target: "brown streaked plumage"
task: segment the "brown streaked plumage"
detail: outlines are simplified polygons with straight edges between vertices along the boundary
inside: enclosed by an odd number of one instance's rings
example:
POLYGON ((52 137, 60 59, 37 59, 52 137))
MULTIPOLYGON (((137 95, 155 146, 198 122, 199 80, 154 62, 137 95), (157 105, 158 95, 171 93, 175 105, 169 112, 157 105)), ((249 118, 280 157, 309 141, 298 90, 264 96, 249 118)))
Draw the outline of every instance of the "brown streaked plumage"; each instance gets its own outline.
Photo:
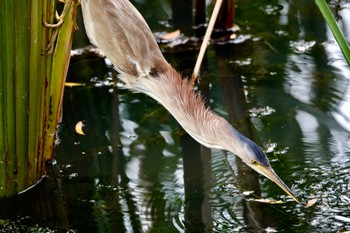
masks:
POLYGON ((153 72, 163 72, 167 69, 168 64, 161 53, 150 29, 141 15, 129 1, 123 0, 81 0, 84 23, 86 31, 91 43, 103 50, 106 55, 119 71, 135 76, 146 75, 153 72), (141 20, 133 20, 135 19, 143 19, 141 20))
POLYGON ((183 80, 181 76, 172 68, 170 68, 165 72, 160 74, 156 77, 148 77, 136 79, 127 75, 123 74, 119 76, 129 89, 147 94, 160 103, 167 109, 187 132, 193 137, 208 147, 220 149, 227 149, 221 146, 219 141, 221 138, 217 131, 217 125, 228 123, 222 118, 214 114, 210 109, 205 107, 201 96, 195 92, 187 80, 183 80))
POLYGON ((199 142, 208 147, 226 150, 235 154, 243 160, 246 164, 278 185, 291 197, 297 202, 300 202, 273 170, 265 154, 256 144, 236 131, 228 122, 205 107, 202 97, 194 91, 193 87, 188 81, 183 79, 166 61, 160 51, 151 31, 142 16, 128 0, 81 0, 84 22, 87 34, 91 42, 102 50, 120 73, 119 77, 130 90, 141 92, 151 97, 163 105, 174 117, 184 129, 188 133, 199 142))

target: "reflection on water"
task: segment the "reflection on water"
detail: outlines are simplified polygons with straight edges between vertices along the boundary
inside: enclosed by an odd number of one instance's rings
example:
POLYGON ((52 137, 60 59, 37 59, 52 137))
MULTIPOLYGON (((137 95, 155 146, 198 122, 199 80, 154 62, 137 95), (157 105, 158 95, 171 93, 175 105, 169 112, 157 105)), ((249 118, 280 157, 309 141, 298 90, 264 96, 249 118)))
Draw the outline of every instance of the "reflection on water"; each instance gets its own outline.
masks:
MULTIPOLYGON (((350 70, 312 1, 288 1, 273 1, 266 5, 260 1, 254 1, 254 11, 250 2, 237 1, 236 22, 243 28, 238 38, 246 38, 240 42, 218 44, 210 47, 204 72, 198 88, 214 111, 226 118, 241 132, 265 148, 273 167, 280 176, 295 192, 304 204, 298 205, 285 194, 275 184, 252 171, 233 155, 219 150, 210 150, 201 146, 188 136, 166 110, 146 95, 132 93, 122 88, 113 70, 104 59, 95 58, 72 60, 68 81, 86 83, 83 87, 66 88, 63 121, 59 129, 60 142, 55 155, 57 163, 50 172, 49 177, 35 188, 21 195, 0 201, 0 224, 7 229, 24 230, 39 228, 49 230, 80 232, 340 232, 350 230, 350 93, 349 83, 350 70), (287 203, 272 205, 254 202, 255 197, 281 199, 287 203), (75 124, 83 120, 85 136, 74 132, 75 124), (306 208, 305 203, 314 197, 318 200, 314 206, 306 208)), ((190 73, 197 55, 193 52, 176 52, 176 47, 164 54, 178 70, 190 73)), ((350 5, 345 3, 341 12, 342 20, 340 24, 348 39, 350 24, 349 17, 350 5)), ((152 20, 151 8, 156 1, 141 2, 142 9, 148 20, 152 20)), ((159 31, 164 29, 154 22, 150 25, 159 31)))

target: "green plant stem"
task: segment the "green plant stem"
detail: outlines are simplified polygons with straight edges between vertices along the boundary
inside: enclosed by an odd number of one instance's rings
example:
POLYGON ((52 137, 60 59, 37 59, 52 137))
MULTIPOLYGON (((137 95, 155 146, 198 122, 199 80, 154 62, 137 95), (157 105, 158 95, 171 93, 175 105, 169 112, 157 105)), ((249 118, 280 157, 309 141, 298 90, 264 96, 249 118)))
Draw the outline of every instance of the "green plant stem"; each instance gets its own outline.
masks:
MULTIPOLYGON (((0 106, 5 106, 5 79, 6 65, 5 60, 6 62, 6 57, 4 52, 0 52, 0 64, 4 64, 0 66, 0 80, 0 106)), ((5 107, 0 107, 0 152, 2 152, 6 151, 5 132, 6 134, 5 123, 5 114, 6 110, 5 107)), ((6 158, 3 154, 0 157, 0 186, 6 182, 6 158)), ((5 35, 5 7, 1 7, 0 10, 0 31, 1 35, 5 35)), ((1 48, 5 48, 6 44, 6 40, 5 36, 0 36, 0 44, 1 48)), ((4 187, 0 187, 0 196, 4 196, 6 193, 6 187, 2 186, 4 187)))
POLYGON ((70 12, 69 16, 64 18, 63 24, 53 27, 56 21, 55 14, 57 0, 40 1, 34 0, 4 0, 0 8, 0 46, 1 50, 0 57, 0 112, 0 198, 11 196, 28 188, 36 183, 46 172, 46 162, 52 159, 56 129, 60 115, 64 84, 68 68, 72 38, 75 22, 77 0, 65 0, 65 12, 70 12), (45 23, 49 23, 52 27, 47 27, 45 23))
POLYGON ((331 30, 343 54, 349 65, 350 65, 350 50, 348 45, 334 18, 328 6, 325 1, 326 0, 315 0, 316 5, 318 6, 323 16, 331 30))
POLYGON ((66 6, 67 14, 65 19, 65 23, 61 27, 59 33, 57 37, 56 45, 54 51, 54 56, 52 60, 52 68, 50 76, 50 87, 49 91, 50 107, 47 112, 47 125, 45 131, 47 132, 45 146, 44 151, 46 155, 52 154, 53 149, 57 123, 61 121, 62 108, 63 94, 64 90, 65 78, 67 75, 70 58, 69 60, 69 56, 70 52, 72 43, 73 33, 76 29, 75 19, 77 12, 77 4, 75 0, 66 0, 66 6))
POLYGON ((8 22, 5 26, 5 41, 6 45, 3 52, 4 52, 6 60, 5 64, 6 64, 4 79, 5 81, 5 89, 4 91, 5 105, 0 107, 5 107, 5 117, 4 121, 5 133, 5 143, 6 151, 5 149, 6 165, 6 175, 7 181, 10 185, 6 189, 6 193, 13 193, 15 190, 15 184, 14 186, 15 179, 16 161, 15 156, 16 152, 15 143, 15 98, 13 73, 15 69, 15 60, 13 51, 15 46, 13 38, 15 34, 14 27, 14 1, 5 1, 5 4, 1 7, 4 7, 5 11, 5 22, 8 22))
POLYGON ((27 125, 28 115, 27 111, 28 101, 28 80, 27 76, 29 72, 29 62, 27 61, 29 52, 29 43, 30 39, 29 34, 29 26, 30 14, 23 14, 23 12, 27 12, 30 6, 30 1, 24 1, 23 4, 15 4, 15 53, 15 72, 14 76, 15 80, 15 128, 16 144, 17 176, 16 181, 18 190, 25 190, 28 186, 28 155, 27 157, 28 145, 27 137, 28 131, 27 125))
POLYGON ((41 52, 44 42, 42 39, 42 11, 43 13, 42 1, 31 1, 31 24, 30 29, 31 36, 30 53, 29 60, 30 58, 29 83, 29 120, 28 125, 29 129, 28 140, 28 158, 29 178, 28 176, 29 183, 33 183, 33 181, 37 179, 36 174, 37 170, 37 157, 40 152, 40 146, 42 131, 42 118, 40 117, 42 109, 42 96, 43 88, 45 88, 45 84, 42 80, 42 71, 45 66, 42 66, 42 59, 41 52))

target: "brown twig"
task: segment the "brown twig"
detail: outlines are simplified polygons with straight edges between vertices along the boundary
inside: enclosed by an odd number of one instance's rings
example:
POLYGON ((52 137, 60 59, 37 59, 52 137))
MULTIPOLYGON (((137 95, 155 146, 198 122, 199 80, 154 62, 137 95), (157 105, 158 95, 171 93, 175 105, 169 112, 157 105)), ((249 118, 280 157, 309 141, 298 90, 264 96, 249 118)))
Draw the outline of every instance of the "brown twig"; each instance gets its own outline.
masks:
POLYGON ((208 27, 205 34, 199 53, 197 58, 193 73, 191 78, 190 81, 190 82, 193 86, 198 76, 199 71, 201 64, 203 60, 204 55, 210 39, 214 26, 216 20, 220 9, 222 4, 222 0, 217 0, 215 4, 213 12, 209 21, 208 27))

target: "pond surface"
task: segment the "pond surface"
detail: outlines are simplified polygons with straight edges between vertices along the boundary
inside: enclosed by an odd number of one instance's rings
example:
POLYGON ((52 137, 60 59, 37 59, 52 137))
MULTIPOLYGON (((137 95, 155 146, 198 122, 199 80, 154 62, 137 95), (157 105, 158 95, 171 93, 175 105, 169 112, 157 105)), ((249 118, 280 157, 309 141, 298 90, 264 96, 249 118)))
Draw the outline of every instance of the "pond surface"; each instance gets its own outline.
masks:
MULTIPOLYGON (((93 56, 76 56, 72 58, 69 74, 67 81, 84 85, 69 87, 65 91, 63 120, 58 132, 59 140, 56 150, 54 166, 48 177, 37 186, 25 193, 1 202, 3 209, 0 214, 4 232, 39 230, 44 232, 345 232, 350 230, 350 69, 313 1, 281 1, 236 1, 235 22, 241 29, 231 41, 218 41, 210 46, 202 70, 198 88, 213 111, 225 118, 242 133, 251 138, 265 150, 275 171, 296 194, 303 203, 297 204, 272 182, 254 172, 233 155, 224 151, 207 149, 190 138, 167 111, 150 97, 125 90, 107 60, 93 56), (255 200, 260 197, 284 201, 282 204, 259 203, 255 200), (75 126, 82 121, 84 135, 77 133, 75 126), (315 204, 307 208, 306 202, 317 199, 315 204)), ((185 33, 177 40, 161 44, 165 56, 174 67, 185 75, 190 75, 197 55, 198 41, 185 33)), ((171 9, 170 3, 149 0, 137 2, 137 6, 155 32, 173 31, 166 20, 171 9)), ((350 4, 343 4, 338 22, 348 41, 350 37, 350 4)), ((80 48, 85 46, 86 38, 77 37, 84 34, 81 30, 77 35, 75 47, 80 48)))

